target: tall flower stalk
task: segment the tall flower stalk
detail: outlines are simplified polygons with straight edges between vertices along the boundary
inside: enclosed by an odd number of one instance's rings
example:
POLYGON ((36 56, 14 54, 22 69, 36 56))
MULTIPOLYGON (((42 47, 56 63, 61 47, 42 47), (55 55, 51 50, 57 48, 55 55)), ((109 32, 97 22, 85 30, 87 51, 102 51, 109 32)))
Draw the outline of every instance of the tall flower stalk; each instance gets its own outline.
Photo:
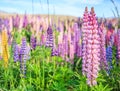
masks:
POLYGON ((26 75, 26 61, 28 60, 29 50, 28 46, 27 45, 26 38, 23 38, 22 41, 20 52, 20 67, 21 73, 21 77, 25 77, 26 75))
POLYGON ((2 33, 2 50, 3 54, 4 66, 7 67, 8 65, 9 56, 8 47, 8 39, 6 30, 3 30, 2 33))
POLYGON ((36 41, 37 43, 36 38, 36 36, 35 38, 32 34, 30 41, 31 49, 33 49, 33 51, 36 47, 36 41))
POLYGON ((47 30, 47 38, 46 43, 46 47, 51 47, 52 49, 53 45, 53 31, 51 27, 49 26, 47 30))
POLYGON ((110 45, 108 45, 106 49, 106 57, 108 64, 108 68, 107 73, 110 74, 110 70, 112 69, 112 46, 110 45))
POLYGON ((87 70, 87 64, 86 66, 87 59, 86 55, 87 57, 87 36, 88 38, 87 34, 88 36, 87 30, 88 32, 88 17, 89 13, 88 15, 88 10, 86 6, 85 11, 83 17, 83 21, 82 34, 82 71, 83 75, 85 75, 87 70))
POLYGON ((19 46, 15 43, 14 42, 13 51, 13 58, 14 62, 16 62, 20 60, 19 53, 20 49, 19 51, 19 46))
MULTIPOLYGON (((87 83, 89 86, 93 86, 97 84, 96 77, 97 79, 99 68, 99 64, 100 58, 98 57, 100 57, 99 53, 100 49, 99 51, 100 46, 98 45, 100 45, 99 40, 98 30, 96 29, 98 29, 98 25, 96 20, 96 16, 94 12, 94 8, 91 8, 91 11, 89 15, 88 16, 88 22, 87 20, 88 27, 87 25, 88 30, 85 32, 89 35, 87 35, 87 41, 86 40, 87 43, 83 45, 85 46, 86 44, 86 54, 88 55, 84 56, 83 62, 85 58, 86 60, 86 69, 87 83)), ((85 37, 86 37, 86 36, 82 36, 85 37)))
POLYGON ((0 60, 2 57, 2 35, 0 30, 0 60))
MULTIPOLYGON (((120 28, 118 31, 118 37, 117 50, 117 54, 118 60, 120 60, 120 28)), ((119 63, 119 61, 117 62, 119 63)))
POLYGON ((103 69, 108 70, 108 64, 106 58, 106 53, 105 42, 105 38, 104 25, 102 23, 99 28, 99 32, 100 40, 100 68, 103 69))

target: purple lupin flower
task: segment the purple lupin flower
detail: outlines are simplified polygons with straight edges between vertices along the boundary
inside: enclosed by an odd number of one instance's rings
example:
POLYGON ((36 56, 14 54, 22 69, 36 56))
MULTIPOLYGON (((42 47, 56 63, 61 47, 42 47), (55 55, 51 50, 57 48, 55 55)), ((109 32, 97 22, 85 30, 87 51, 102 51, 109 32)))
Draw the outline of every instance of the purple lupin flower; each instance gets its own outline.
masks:
POLYGON ((100 25, 99 29, 100 43, 100 68, 103 69, 108 70, 108 64, 106 58, 106 54, 105 41, 105 35, 103 25, 100 25))
POLYGON ((74 47, 75 51, 75 54, 77 54, 77 51, 79 39, 79 31, 77 23, 75 23, 73 27, 75 35, 75 42, 74 40, 75 44, 74 42, 75 46, 74 44, 75 49, 74 47))
POLYGON ((78 29, 78 24, 76 23, 74 24, 74 28, 73 28, 75 33, 74 37, 75 35, 75 42, 74 40, 75 44, 74 47, 75 45, 75 54, 79 57, 81 57, 81 51, 82 53, 81 48, 81 43, 80 42, 81 38, 81 34, 80 27, 78 29))
POLYGON ((10 29, 9 22, 9 20, 8 19, 4 19, 4 25, 8 31, 10 29))
POLYGON ((58 54, 58 49, 54 47, 52 49, 51 56, 58 56, 59 52, 58 54))
POLYGON ((23 18, 23 28, 26 28, 28 24, 28 19, 26 13, 23 18))
POLYGON ((1 17, 0 19, 0 33, 2 31, 4 23, 4 21, 1 17))
POLYGON ((16 61, 20 60, 19 57, 19 53, 20 49, 19 51, 19 46, 15 43, 13 47, 13 58, 14 62, 18 62, 16 61))
POLYGON ((26 60, 28 60, 28 56, 29 52, 28 50, 26 38, 23 38, 22 41, 20 52, 20 68, 22 76, 20 77, 25 77, 26 71, 26 60))
POLYGON ((36 47, 36 38, 32 35, 30 41, 30 45, 32 50, 33 48, 33 51, 36 47))
POLYGON ((13 27, 18 28, 19 28, 20 20, 20 18, 17 14, 16 17, 13 17, 12 15, 12 19, 13 27))
POLYGON ((47 38, 46 43, 46 47, 51 47, 52 49, 53 45, 53 31, 51 27, 49 26, 47 30, 47 38))
POLYGON ((17 62, 19 59, 19 46, 17 45, 15 45, 14 50, 14 55, 13 56, 14 62, 17 62))
POLYGON ((65 33, 63 36, 63 49, 64 53, 63 51, 65 59, 65 61, 68 55, 68 37, 65 33))

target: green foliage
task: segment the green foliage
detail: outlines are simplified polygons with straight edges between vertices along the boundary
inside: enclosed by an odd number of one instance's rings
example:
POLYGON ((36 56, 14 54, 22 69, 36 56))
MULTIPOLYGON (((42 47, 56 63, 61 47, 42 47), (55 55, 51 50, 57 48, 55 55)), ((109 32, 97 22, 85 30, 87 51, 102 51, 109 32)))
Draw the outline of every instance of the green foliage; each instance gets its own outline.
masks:
POLYGON ((91 88, 91 91, 111 91, 112 89, 107 86, 109 85, 103 85, 101 82, 100 84, 95 86, 91 88))
POLYGON ((90 87, 87 84, 86 77, 82 75, 82 62, 81 58, 75 57, 74 62, 74 64, 71 64, 65 61, 60 57, 54 56, 55 57, 51 57, 51 49, 44 46, 37 46, 35 50, 33 50, 30 52, 31 56, 29 60, 27 60, 27 63, 26 78, 21 78, 20 75, 20 63, 18 62, 14 63, 12 56, 10 59, 8 68, 4 68, 3 64, 3 60, 0 61, 0 90, 7 91, 119 91, 120 89, 120 68, 117 64, 116 66, 115 50, 116 51, 114 47, 113 50, 113 68, 111 71, 110 75, 107 74, 105 70, 101 70, 99 73, 97 80, 98 84, 96 86, 90 87))

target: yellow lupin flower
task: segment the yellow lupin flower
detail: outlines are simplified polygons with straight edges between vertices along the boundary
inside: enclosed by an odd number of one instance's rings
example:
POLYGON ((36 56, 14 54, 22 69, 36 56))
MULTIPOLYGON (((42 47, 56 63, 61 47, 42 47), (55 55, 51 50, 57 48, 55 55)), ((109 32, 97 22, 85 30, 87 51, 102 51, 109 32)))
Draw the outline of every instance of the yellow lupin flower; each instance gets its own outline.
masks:
POLYGON ((1 31, 0 34, 0 57, 2 57, 2 40, 1 31))
POLYGON ((8 41, 7 43, 8 40, 7 33, 4 29, 4 31, 2 31, 2 48, 3 54, 4 66, 7 67, 8 65, 9 54, 8 49, 8 41))

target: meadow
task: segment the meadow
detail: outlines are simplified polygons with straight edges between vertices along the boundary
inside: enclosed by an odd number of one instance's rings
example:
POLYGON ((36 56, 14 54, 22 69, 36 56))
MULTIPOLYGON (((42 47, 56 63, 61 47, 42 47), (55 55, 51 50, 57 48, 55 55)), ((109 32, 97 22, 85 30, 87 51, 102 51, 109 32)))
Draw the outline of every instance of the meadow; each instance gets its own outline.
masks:
POLYGON ((12 15, 6 14, 2 14, 0 17, 0 91, 120 91, 120 30, 119 23, 120 25, 119 19, 115 18, 98 18, 93 7, 90 10, 86 7, 84 11, 83 17, 80 18, 67 16, 63 16, 33 15, 28 15, 26 14, 22 15, 16 14, 12 15))

